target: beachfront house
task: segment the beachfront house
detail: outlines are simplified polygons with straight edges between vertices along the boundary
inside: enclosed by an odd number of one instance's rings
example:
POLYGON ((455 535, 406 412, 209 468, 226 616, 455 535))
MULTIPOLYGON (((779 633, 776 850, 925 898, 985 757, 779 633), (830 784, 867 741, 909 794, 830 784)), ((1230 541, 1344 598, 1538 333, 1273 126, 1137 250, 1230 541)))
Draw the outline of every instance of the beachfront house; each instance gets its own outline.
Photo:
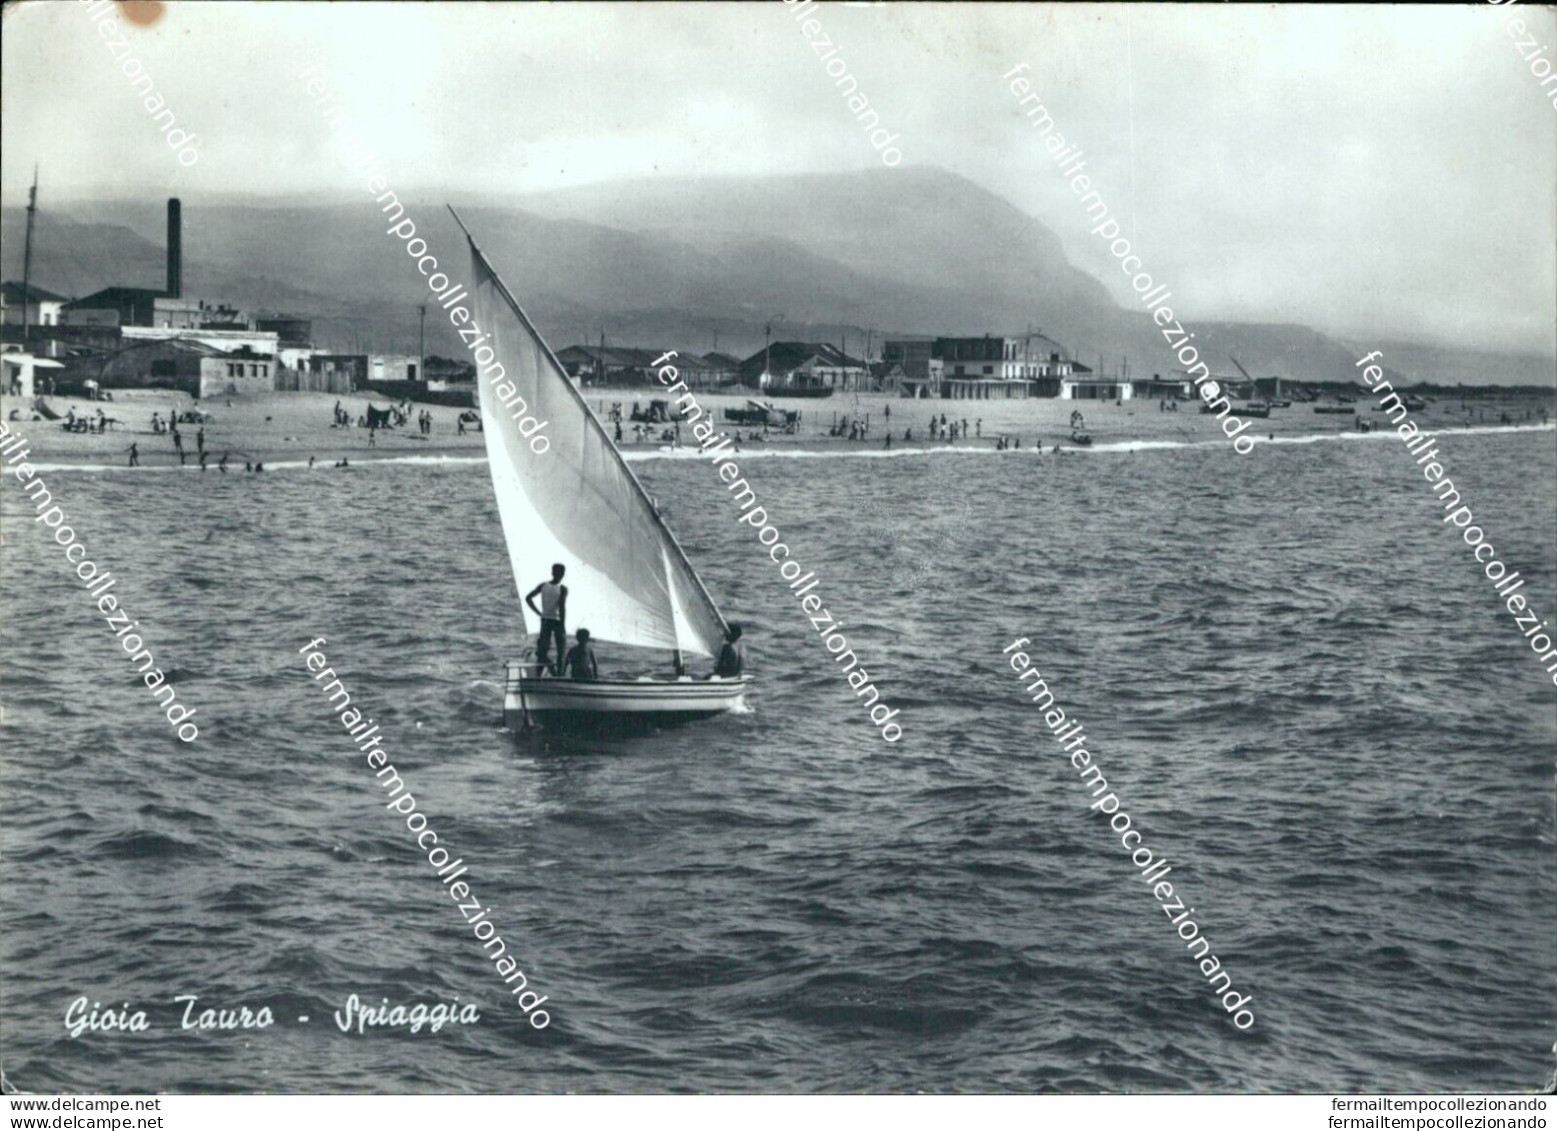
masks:
POLYGON ((1129 379, 1117 376, 1112 378, 1098 374, 1076 361, 1067 375, 1060 379, 1058 395, 1060 399, 1073 400, 1123 401, 1134 398, 1134 385, 1129 379))
POLYGON ((740 383, 754 390, 778 394, 821 395, 824 390, 843 391, 873 391, 867 363, 843 352, 829 343, 773 342, 770 346, 756 352, 741 363, 739 370, 740 383))
POLYGON ((1193 396, 1194 385, 1190 380, 1175 378, 1165 379, 1159 374, 1155 374, 1149 379, 1135 379, 1130 382, 1134 397, 1138 399, 1187 399, 1193 396))
POLYGON ((7 327, 20 327, 24 324, 29 327, 57 325, 62 310, 69 300, 30 283, 25 289, 21 283, 5 282, 0 285, 0 323, 7 327))
POLYGON ((708 386, 714 388, 737 383, 741 360, 723 352, 713 351, 702 355, 701 360, 707 368, 708 386))
POLYGON ((1038 332, 1029 332, 1022 335, 936 338, 933 346, 934 356, 942 360, 941 396, 948 399, 1022 399, 1031 396, 1056 396, 1060 391, 1062 379, 1071 375, 1073 364, 1056 341, 1038 332))
POLYGON ((274 369, 276 357, 246 349, 238 351, 219 353, 201 358, 199 392, 200 397, 270 392, 275 388, 274 369))
POLYGON ((656 374, 660 368, 668 365, 676 368, 680 380, 692 389, 709 389, 720 383, 721 367, 689 351, 676 351, 675 356, 666 358, 669 348, 657 348, 574 345, 557 352, 557 358, 568 375, 589 386, 612 386, 629 388, 658 385, 656 374))
POLYGON ((881 390, 912 398, 940 397, 944 365, 943 360, 935 354, 935 339, 912 340, 890 339, 883 342, 882 360, 886 368, 880 380, 881 390))

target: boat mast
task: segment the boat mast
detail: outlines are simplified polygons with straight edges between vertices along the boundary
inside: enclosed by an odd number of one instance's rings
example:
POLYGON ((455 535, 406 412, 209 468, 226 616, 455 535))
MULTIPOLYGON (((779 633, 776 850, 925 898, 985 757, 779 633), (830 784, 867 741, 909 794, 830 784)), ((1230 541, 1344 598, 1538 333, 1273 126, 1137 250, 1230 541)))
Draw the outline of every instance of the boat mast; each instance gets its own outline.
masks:
MULTIPOLYGON (((562 376, 561 383, 583 411, 586 420, 606 442, 606 446, 627 476, 658 527, 673 545, 698 589, 717 619, 722 633, 728 633, 728 624, 678 540, 663 519, 653 500, 621 455, 610 435, 571 380, 562 376)), ((566 374, 565 369, 490 262, 480 250, 469 230, 451 205, 446 206, 470 244, 489 272, 500 294, 543 350, 554 367, 554 374, 566 374)), ((680 648, 675 650, 679 672, 680 648)), ((674 582, 667 578, 667 586, 674 582)))
POLYGON ((1229 354, 1230 359, 1245 379, 1249 381, 1251 386, 1250 399, 1257 400, 1260 396, 1256 379, 1240 364, 1236 357, 1229 354))

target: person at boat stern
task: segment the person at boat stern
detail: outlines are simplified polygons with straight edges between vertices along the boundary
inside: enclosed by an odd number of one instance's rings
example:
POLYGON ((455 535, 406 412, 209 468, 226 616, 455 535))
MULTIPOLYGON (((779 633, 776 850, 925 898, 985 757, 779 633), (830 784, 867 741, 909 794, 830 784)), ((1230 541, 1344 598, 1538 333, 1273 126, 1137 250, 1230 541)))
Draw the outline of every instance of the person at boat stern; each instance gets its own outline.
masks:
POLYGON ((739 677, 742 673, 744 664, 743 646, 740 642, 743 631, 741 625, 732 623, 727 628, 725 642, 718 657, 713 675, 723 678, 739 677))
POLYGON ((565 565, 558 563, 553 565, 551 581, 539 584, 525 596, 526 605, 540 618, 541 625, 537 654, 537 661, 545 668, 547 662, 550 642, 555 641, 556 658, 550 669, 554 676, 561 676, 566 648, 565 615, 567 589, 561 582, 565 572, 565 565), (538 594, 542 600, 538 608, 534 599, 538 594))
POLYGON ((588 629, 580 628, 576 634, 577 643, 568 651, 564 665, 570 678, 576 681, 590 681, 599 680, 598 667, 594 653, 590 644, 590 635, 588 629))

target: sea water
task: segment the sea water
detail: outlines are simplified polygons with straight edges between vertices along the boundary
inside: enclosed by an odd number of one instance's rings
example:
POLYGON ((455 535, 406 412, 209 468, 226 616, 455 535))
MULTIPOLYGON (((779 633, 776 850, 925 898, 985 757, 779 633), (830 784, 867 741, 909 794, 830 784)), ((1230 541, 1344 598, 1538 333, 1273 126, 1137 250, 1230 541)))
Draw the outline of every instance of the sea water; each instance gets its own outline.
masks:
MULTIPOLYGON (((502 665, 520 649, 517 600, 485 467, 465 461, 268 469, 266 475, 49 472, 48 482, 201 724, 197 743, 175 738, 13 480, 0 485, 0 798, 0 1041, 8 1083, 30 1091, 1245 1090, 1528 1090, 1552 1079, 1557 880, 1550 795, 1557 695, 1406 453, 1392 443, 1263 444, 1245 458, 1217 445, 1035 456, 1031 451, 742 460, 742 470, 795 554, 814 570, 884 700, 902 711, 903 740, 884 744, 712 469, 696 459, 634 461, 724 612, 745 625, 752 711, 636 739, 516 741, 500 728, 502 665), (320 635, 422 808, 453 845, 553 1021, 534 1032, 298 660, 298 648, 320 635), (1109 776, 1259 1019, 1250 1033, 1235 1029, 1000 654, 1018 636, 1109 776), (354 999, 378 1010, 478 1006, 481 1020, 443 1027, 339 1027, 332 1019, 354 999), (148 1028, 68 1031, 66 1013, 82 995, 106 1010, 147 1013, 148 1028), (183 1027, 192 1009, 272 1011, 265 1029, 183 1027)), ((1450 436, 1445 465, 1535 608, 1557 615, 1557 453, 1551 431, 1450 436)), ((572 585, 571 624, 589 626, 588 586, 572 585)), ((602 671, 635 669, 620 647, 600 645, 602 671)))

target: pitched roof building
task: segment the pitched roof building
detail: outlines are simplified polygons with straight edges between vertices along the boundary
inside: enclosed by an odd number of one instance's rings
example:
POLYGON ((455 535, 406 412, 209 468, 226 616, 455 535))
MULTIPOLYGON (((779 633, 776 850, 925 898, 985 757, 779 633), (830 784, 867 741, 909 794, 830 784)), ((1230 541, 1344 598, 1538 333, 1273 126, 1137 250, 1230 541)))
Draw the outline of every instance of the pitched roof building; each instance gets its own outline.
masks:
POLYGON ((32 284, 25 287, 19 283, 8 281, 0 285, 0 324, 22 326, 24 321, 29 326, 50 326, 57 325, 60 311, 69 300, 65 297, 32 284), (25 304, 23 300, 24 293, 27 297, 25 304))
POLYGON ((720 368, 694 353, 677 351, 674 356, 667 358, 668 349, 650 348, 575 345, 556 352, 568 375, 590 384, 628 386, 657 385, 655 378, 657 366, 674 365, 680 378, 690 388, 710 388, 719 380, 720 368))
POLYGON ((121 326, 155 326, 155 301, 166 297, 165 292, 148 288, 114 286, 106 288, 70 302, 66 305, 62 316, 67 324, 100 325, 109 314, 113 315, 112 323, 121 326))
POLYGON ((758 351, 741 363, 738 371, 741 383, 750 387, 777 392, 819 392, 823 390, 852 390, 867 391, 870 387, 870 374, 865 362, 844 353, 829 343, 773 342, 769 347, 758 351))

